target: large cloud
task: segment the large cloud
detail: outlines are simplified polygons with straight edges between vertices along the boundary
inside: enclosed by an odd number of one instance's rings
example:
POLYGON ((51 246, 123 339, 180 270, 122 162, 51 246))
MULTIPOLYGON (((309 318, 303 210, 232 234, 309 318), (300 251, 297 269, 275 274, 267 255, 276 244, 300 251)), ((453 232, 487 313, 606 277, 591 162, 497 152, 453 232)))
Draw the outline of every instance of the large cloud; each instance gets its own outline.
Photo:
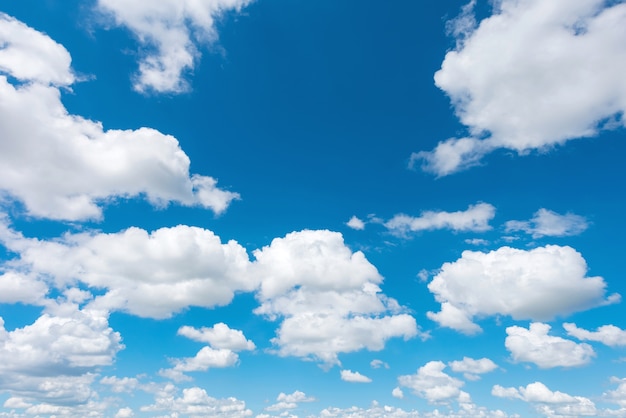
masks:
POLYGON ((48 37, 5 15, 0 13, 0 88, 0 167, 0 190, 21 201, 31 216, 69 220, 99 219, 102 215, 102 204, 114 198, 127 198, 145 195, 152 204, 162 206, 174 201, 187 206, 197 205, 212 209, 216 214, 224 211, 237 194, 217 188, 215 178, 189 174, 190 161, 175 138, 149 128, 133 130, 105 130, 101 124, 69 113, 61 102, 59 85, 69 86, 75 79, 70 67, 71 58, 66 50, 48 37), (7 76, 17 79, 21 82, 12 84, 7 76))
POLYGON ((459 41, 456 49, 447 53, 441 68, 435 75, 435 84, 448 94, 462 123, 469 128, 470 136, 463 138, 453 138, 440 143, 433 151, 413 154, 412 161, 422 161, 424 169, 442 176, 478 163, 482 156, 498 148, 506 148, 522 153, 561 144, 571 139, 596 135, 602 128, 624 124, 623 114, 626 109, 626 80, 621 72, 626 65, 626 3, 601 0, 558 0, 547 2, 540 0, 502 0, 494 3, 494 14, 473 28, 471 16, 460 19, 453 29, 459 41))
POLYGON ((239 11, 253 0, 142 0, 130 2, 123 0, 98 0, 98 8, 103 12, 112 16, 116 24, 127 28, 134 34, 145 49, 139 65, 139 72, 134 83, 134 88, 139 91, 172 92, 176 93, 189 89, 184 76, 193 69, 199 55, 197 44, 210 44, 218 38, 215 22, 227 11, 239 11))
POLYGON ((344 243, 341 234, 323 230, 294 232, 282 238, 274 239, 270 245, 254 252, 256 259, 252 273, 261 278, 261 287, 257 296, 262 305, 254 311, 271 319, 283 319, 273 341, 278 348, 278 355, 318 359, 327 365, 338 364, 338 353, 352 352, 366 348, 370 350, 382 350, 387 339, 394 337, 412 338, 418 333, 415 318, 403 312, 396 301, 385 296, 378 285, 382 282, 382 278, 361 252, 352 252, 344 243))
POLYGON ((556 317, 619 301, 619 295, 612 295, 607 299, 605 295, 606 282, 600 277, 586 277, 587 265, 582 256, 570 247, 549 245, 529 250, 523 250, 505 247, 487 253, 470 251, 464 251, 460 259, 443 265, 428 287, 442 307, 438 313, 429 312, 427 316, 441 325, 469 334, 480 332, 480 327, 473 322, 473 318, 494 315, 509 315, 516 319, 548 320, 556 317))

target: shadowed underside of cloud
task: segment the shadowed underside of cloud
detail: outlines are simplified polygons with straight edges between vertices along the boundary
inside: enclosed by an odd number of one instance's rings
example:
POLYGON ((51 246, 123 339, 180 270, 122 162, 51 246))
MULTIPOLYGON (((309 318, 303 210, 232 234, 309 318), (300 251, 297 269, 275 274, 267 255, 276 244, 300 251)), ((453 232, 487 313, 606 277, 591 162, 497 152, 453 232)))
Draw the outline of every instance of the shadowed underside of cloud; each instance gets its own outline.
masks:
POLYGON ((493 15, 473 26, 472 7, 464 7, 463 16, 451 22, 452 32, 457 38, 457 48, 447 53, 441 68, 435 75, 435 82, 450 98, 460 120, 469 130, 469 136, 462 138, 451 138, 438 144, 434 150, 413 153, 410 166, 420 164, 423 170, 442 176, 479 164, 483 156, 499 148, 509 149, 523 154, 533 150, 544 150, 572 139, 593 136, 603 130, 626 125, 626 79, 622 76, 626 62, 626 3, 608 3, 603 0, 558 0, 547 2, 539 0, 504 0, 495 3, 493 15))

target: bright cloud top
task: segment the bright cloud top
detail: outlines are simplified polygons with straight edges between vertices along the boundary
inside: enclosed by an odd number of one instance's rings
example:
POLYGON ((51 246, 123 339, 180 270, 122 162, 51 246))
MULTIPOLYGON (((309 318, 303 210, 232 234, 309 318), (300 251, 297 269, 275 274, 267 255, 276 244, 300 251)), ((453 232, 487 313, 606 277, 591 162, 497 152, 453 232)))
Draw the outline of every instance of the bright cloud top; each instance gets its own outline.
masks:
POLYGON ((139 72, 134 81, 134 88, 140 92, 154 91, 160 93, 170 92, 178 93, 188 90, 188 85, 184 75, 193 70, 199 56, 198 45, 214 43, 217 39, 216 21, 228 11, 239 11, 253 0, 177 0, 157 1, 145 0, 130 2, 122 0, 98 0, 98 8, 104 13, 112 16, 116 24, 132 31, 144 49, 139 65, 139 72))
POLYGON ((622 116, 626 109, 626 83, 621 70, 626 67, 626 3, 606 5, 605 0, 585 0, 574 2, 563 0, 547 2, 539 0, 504 0, 494 3, 494 14, 480 22, 476 29, 472 24, 471 15, 456 21, 453 31, 459 41, 456 49, 447 53, 441 68, 435 75, 435 84, 449 96, 462 123, 469 128, 470 137, 449 139, 439 143, 433 151, 413 154, 412 163, 421 161, 423 170, 444 176, 477 164, 484 155, 498 148, 514 150, 521 154, 536 149, 542 150, 575 138, 594 136, 602 129, 625 124, 622 116))
POLYGON ((399 376, 398 379, 399 385, 411 389, 414 394, 425 399, 431 403, 449 403, 450 401, 469 402, 469 394, 459 389, 464 386, 464 382, 450 376, 443 371, 447 367, 442 361, 432 361, 419 368, 415 374, 399 376))
POLYGON ((450 361, 449 365, 452 371, 464 373, 464 377, 469 380, 476 380, 480 379, 480 375, 494 371, 498 366, 491 360, 487 358, 476 359, 465 357, 461 361, 450 361))
POLYGON ((569 335, 581 340, 596 341, 611 347, 617 347, 626 346, 626 330, 621 329, 613 325, 605 325, 600 327, 595 331, 589 331, 578 327, 573 323, 564 323, 563 326, 569 335))
POLYGON ((218 214, 223 212, 238 194, 217 188, 215 178, 189 174, 190 161, 175 138, 149 128, 134 130, 104 130, 101 124, 68 113, 61 101, 58 85, 68 86, 75 80, 70 67, 71 58, 66 49, 46 36, 5 15, 0 15, 0 75, 0 142, 0 189, 22 202, 29 214, 37 217, 66 220, 100 219, 102 215, 102 204, 116 198, 128 198, 143 195, 154 205, 165 206, 170 202, 209 208, 218 214), (12 84, 6 75, 16 78, 24 83, 12 84))
POLYGON ((495 315, 509 315, 516 319, 548 320, 560 316, 619 301, 620 297, 615 294, 605 299, 606 284, 602 277, 586 277, 587 265, 581 254, 570 247, 550 245, 529 250, 523 250, 505 247, 486 253, 465 250, 457 261, 444 264, 428 286, 441 306, 441 312, 428 312, 428 317, 441 325, 469 334, 477 333, 482 329, 473 322, 474 318, 495 315))
POLYGON ((594 351, 590 345, 584 343, 578 344, 573 341, 553 336, 547 335, 551 328, 549 325, 542 323, 531 323, 529 329, 517 326, 508 327, 506 330, 507 336, 505 342, 505 346, 511 353, 513 360, 519 362, 528 362, 536 364, 539 367, 544 369, 558 367, 573 367, 588 364, 595 355, 594 351))
POLYGON ((354 372, 350 370, 341 370, 340 373, 341 379, 347 382, 358 383, 368 383, 372 382, 372 379, 358 372, 354 372))
POLYGON ((543 208, 541 208, 534 214, 533 218, 528 221, 510 221, 506 222, 505 227, 506 232, 522 231, 533 236, 533 238, 540 238, 544 236, 554 236, 558 237, 578 235, 587 229, 588 223, 584 217, 570 213, 563 215, 557 213, 543 208))

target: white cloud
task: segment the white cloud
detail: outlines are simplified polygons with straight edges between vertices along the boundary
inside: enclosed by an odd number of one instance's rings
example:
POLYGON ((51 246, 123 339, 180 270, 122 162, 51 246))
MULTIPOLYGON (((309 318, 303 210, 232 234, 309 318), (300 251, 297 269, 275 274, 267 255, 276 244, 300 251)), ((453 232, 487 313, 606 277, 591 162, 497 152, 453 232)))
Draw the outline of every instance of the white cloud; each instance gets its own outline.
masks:
POLYGON ((516 319, 546 320, 595 307, 619 301, 619 295, 614 294, 605 299, 606 284, 602 277, 586 277, 587 265, 582 256, 571 247, 550 245, 529 250, 523 250, 505 247, 486 253, 465 250, 457 261, 443 264, 440 271, 427 286, 441 305, 441 312, 428 312, 428 317, 441 325, 469 334, 482 330, 473 322, 473 318, 494 315, 509 315, 516 319))
POLYGON ((277 403, 276 403, 264 409, 270 411, 282 411, 297 408, 299 403, 308 402, 313 402, 317 400, 313 397, 307 396, 304 392, 300 391, 296 391, 291 394, 280 393, 277 398, 277 403))
POLYGON ((386 369, 389 369, 389 365, 385 362, 379 359, 375 359, 370 362, 370 366, 375 369, 377 369, 383 367, 386 369))
POLYGON ((254 343, 246 338, 242 331, 229 328, 225 323, 217 323, 211 328, 203 327, 199 329, 188 326, 183 326, 178 330, 178 334, 196 341, 208 343, 212 347, 218 349, 228 349, 234 351, 253 350, 256 348, 254 343))
POLYGON ((146 127, 135 130, 105 130, 101 124, 69 113, 60 100, 61 94, 58 85, 70 86, 74 79, 70 66, 71 59, 67 51, 48 37, 0 13, 0 44, 4 45, 0 52, 0 135, 4 140, 0 142, 0 190, 23 203, 28 213, 37 217, 67 220, 101 219, 102 205, 111 199, 144 196, 154 205, 164 206, 171 202, 208 208, 219 214, 223 212, 238 194, 217 188, 215 178, 189 174, 190 161, 175 138, 146 127), (5 74, 8 74, 25 83, 12 84, 5 74))
MULTIPOLYGON (((385 405, 381 406, 375 400, 369 408, 363 408, 354 406, 347 408, 330 407, 321 411, 318 417, 323 418, 457 418, 461 417, 484 418, 505 418, 510 416, 499 410, 494 411, 468 403, 463 404, 461 408, 457 411, 452 411, 447 408, 443 411, 436 409, 430 412, 421 412, 414 410, 406 410, 397 407, 385 405)), ((516 414, 510 417, 520 418, 516 414)))
POLYGON ((553 336, 547 335, 551 328, 549 325, 541 323, 531 323, 529 329, 516 326, 511 326, 506 329, 507 336, 505 342, 505 346, 511 353, 513 360, 517 362, 531 362, 542 368, 567 367, 574 367, 588 364, 595 355, 593 348, 589 345, 584 343, 578 344, 573 341, 553 336))
POLYGON ((365 228, 365 222, 355 216, 352 216, 348 222, 345 224, 349 227, 356 230, 364 230, 365 228))
POLYGON ((492 390, 492 395, 497 397, 513 399, 519 399, 525 402, 531 403, 540 414, 551 417, 570 416, 597 416, 597 411, 595 405, 590 399, 578 396, 574 396, 558 391, 552 391, 541 382, 534 382, 525 387, 513 388, 505 388, 496 384, 492 390))
POLYGON ((374 266, 368 262, 361 251, 353 252, 344 244, 341 234, 328 231, 305 231, 289 233, 285 238, 274 239, 270 245, 254 252, 256 258, 252 272, 253 276, 262 278, 260 290, 257 296, 262 305, 254 311, 273 320, 282 319, 276 337, 272 341, 278 348, 277 353, 282 356, 294 356, 322 361, 327 366, 339 363, 337 354, 366 349, 375 351, 383 349, 387 339, 395 337, 413 338, 418 333, 415 319, 403 311, 396 301, 383 295, 378 285, 383 280, 374 266))
POLYGON ((404 398, 404 394, 400 387, 397 387, 392 390, 392 396, 399 399, 403 399, 404 398))
POLYGON ((183 373, 191 372, 206 371, 212 368, 222 368, 231 367, 239 363, 239 356, 234 352, 227 349, 215 349, 205 345, 194 357, 170 360, 175 364, 173 368, 167 369, 161 369, 159 372, 160 375, 171 379, 175 381, 191 380, 183 373))
POLYGON ((626 330, 621 329, 613 325, 605 325, 600 327, 594 332, 579 328, 573 323, 564 323, 563 326, 569 335, 581 340, 597 341, 611 347, 626 346, 626 330))
POLYGON ((447 403, 454 400, 462 402, 467 400, 468 394, 460 390, 465 383, 458 379, 454 378, 443 372, 446 366, 442 361, 431 361, 419 368, 415 374, 399 376, 398 381, 400 386, 406 387, 411 389, 415 395, 425 399, 431 403, 447 403))
POLYGON ((603 399, 606 399, 607 401, 615 403, 619 405, 623 408, 626 408, 626 378, 620 379, 621 378, 612 377, 611 382, 618 385, 618 386, 615 390, 611 390, 603 393, 603 399))
POLYGON ((189 89, 185 76, 193 70, 200 55, 198 46, 211 44, 217 40, 218 36, 215 25, 216 21, 229 11, 239 11, 252 1, 250 0, 163 0, 156 2, 148 0, 137 1, 130 3, 124 0, 98 0, 98 7, 101 12, 112 17, 116 25, 124 26, 134 34, 143 48, 139 71, 134 81, 134 88, 141 92, 152 91, 161 93, 166 92, 180 93, 189 89))
POLYGON ((478 380, 480 374, 488 373, 494 370, 498 367, 493 361, 487 358, 475 359, 464 356, 463 360, 455 361, 448 363, 452 371, 457 372, 464 373, 464 377, 469 380, 478 380))
POLYGON ((48 291, 48 286, 43 282, 37 279, 23 275, 13 271, 9 271, 4 274, 0 275, 0 303, 19 303, 34 304, 38 305, 42 304, 48 291))
POLYGON ((252 411, 246 408, 245 402, 232 397, 221 399, 217 399, 209 396, 205 390, 198 387, 194 387, 183 389, 182 396, 177 397, 177 390, 175 386, 171 385, 167 385, 164 389, 155 394, 155 404, 139 408, 143 412, 162 412, 171 413, 173 418, 180 414, 194 418, 212 417, 235 418, 248 417, 252 415, 252 411))
POLYGON ((127 377, 119 378, 115 376, 106 376, 108 377, 103 377, 100 381, 101 384, 109 386, 111 391, 115 393, 125 393, 123 392, 131 393, 140 386, 139 380, 136 378, 129 378, 127 377))
POLYGON ((340 373, 341 378, 343 381, 355 383, 368 383, 372 382, 372 379, 358 372, 354 372, 350 370, 341 370, 340 373))
POLYGON ((563 215, 557 213, 543 208, 536 212, 531 220, 527 221, 510 221, 506 222, 505 227, 506 232, 522 231, 531 235, 535 238, 539 238, 545 236, 557 236, 557 237, 578 235, 587 229, 588 223, 584 217, 570 213, 563 215))
POLYGON ((115 418, 129 418, 134 416, 134 413, 132 409, 127 407, 123 408, 120 408, 117 413, 116 412, 115 418))
POLYGON ((495 215, 495 209, 492 205, 485 203, 479 203, 474 205, 470 205, 466 211, 449 212, 423 211, 419 217, 412 217, 408 215, 400 214, 395 216, 383 225, 393 233, 399 235, 405 235, 410 232, 439 229, 449 229, 459 232, 481 232, 491 229, 489 222, 495 215))
POLYGON ((435 84, 450 97, 458 117, 469 129, 469 136, 440 142, 433 151, 416 153, 412 157, 412 162, 421 161, 423 169, 441 176, 478 164, 482 156, 498 148, 506 148, 522 154, 535 149, 542 150, 575 138, 594 136, 607 125, 624 124, 623 114, 626 109, 626 82, 620 69, 626 67, 626 4, 596 0, 569 1, 565 0, 546 2, 539 0, 504 0, 494 3, 494 14, 483 20, 476 29, 468 22, 469 10, 465 10, 463 18, 452 24, 452 32, 458 39, 457 48, 447 53, 441 68, 435 75, 435 84), (605 120, 615 118, 614 123, 604 124, 605 120))
POLYGON ((62 289, 79 281, 93 288, 105 289, 106 293, 96 298, 90 305, 107 310, 122 310, 142 317, 165 318, 189 306, 211 307, 230 303, 236 291, 253 291, 257 286, 256 280, 246 278, 249 260, 245 249, 233 241, 224 244, 210 231, 196 227, 180 226, 159 229, 151 233, 138 228, 130 228, 122 232, 108 234, 93 232, 66 234, 61 239, 46 241, 26 238, 0 225, 0 238, 6 247, 19 254, 19 259, 12 260, 10 267, 24 271, 36 278, 52 280, 55 287, 62 289))

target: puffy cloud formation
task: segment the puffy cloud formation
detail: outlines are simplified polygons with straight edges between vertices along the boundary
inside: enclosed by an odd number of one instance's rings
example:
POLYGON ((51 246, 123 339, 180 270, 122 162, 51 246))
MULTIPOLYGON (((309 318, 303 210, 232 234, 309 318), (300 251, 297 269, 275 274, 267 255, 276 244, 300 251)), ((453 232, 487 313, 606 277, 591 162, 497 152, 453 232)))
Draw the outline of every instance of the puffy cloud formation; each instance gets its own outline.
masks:
POLYGON ((587 229, 588 224, 585 218, 581 216, 569 213, 562 215, 546 209, 542 208, 536 212, 531 220, 527 221, 510 221, 506 222, 505 227, 506 232, 522 231, 533 236, 533 238, 539 238, 545 236, 554 236, 558 237, 578 235, 587 229))
POLYGON ((0 190, 23 203, 29 215, 38 217, 65 220, 101 219, 102 215, 102 204, 114 198, 128 198, 145 195, 152 204, 162 206, 174 201, 184 205, 206 207, 219 214, 223 212, 238 194, 217 188, 215 178, 189 174, 190 161, 175 138, 149 128, 133 130, 105 130, 101 124, 69 113, 61 102, 59 86, 69 86, 76 80, 70 68, 71 58, 66 49, 45 35, 4 14, 0 14, 0 87, 0 161, 0 190), (7 75, 21 82, 12 85, 7 75))
POLYGON ((308 402, 313 402, 317 400, 313 397, 307 396, 304 392, 300 391, 296 391, 291 394, 280 393, 277 398, 277 403, 276 403, 264 409, 268 411, 280 411, 293 409, 297 408, 299 403, 308 402))
POLYGON ((626 378, 621 379, 616 377, 612 377, 611 382, 618 385, 617 389, 608 391, 603 394, 603 398, 610 402, 616 403, 625 409, 625 410, 621 412, 626 412, 626 382, 626 378))
POLYGON ((578 344, 570 340, 548 335, 551 328, 549 325, 541 323, 531 323, 529 329, 516 326, 511 326, 506 329, 507 336, 505 340, 505 346, 511 353, 513 360, 517 362, 530 362, 535 364, 541 368, 570 367, 581 366, 589 363, 596 354, 590 345, 584 343, 578 344))
POLYGON ((415 374, 399 376, 398 381, 400 386, 406 387, 411 389, 415 395, 425 399, 431 403, 448 403, 455 400, 461 403, 468 403, 470 400, 468 393, 459 390, 465 383, 458 379, 454 378, 443 372, 447 365, 440 361, 431 361, 419 368, 415 374))
POLYGON ((441 312, 428 312, 428 317, 442 325, 470 335, 482 329, 473 321, 474 317, 495 315, 509 315, 516 319, 545 320, 602 305, 617 302, 620 297, 615 294, 605 299, 606 284, 602 277, 586 277, 587 265, 582 256, 571 247, 550 245, 529 250, 523 250, 505 247, 486 253, 465 250, 457 261, 443 264, 440 271, 427 286, 441 305, 441 312))
POLYGON ((212 347, 218 349, 228 349, 233 351, 254 350, 256 347, 254 343, 245 337, 242 331, 229 328, 225 323, 216 323, 212 328, 203 327, 199 329, 188 326, 183 326, 178 330, 178 334, 193 340, 207 343, 212 347))
POLYGON ((589 331, 578 327, 573 323, 564 323, 563 326, 569 335, 581 340, 597 341, 611 347, 626 346, 626 330, 621 329, 613 325, 605 325, 600 327, 595 331, 589 331))
POLYGON ((339 363, 337 355, 362 349, 381 350, 388 339, 395 337, 412 338, 418 334, 414 317, 404 313, 396 301, 383 295, 379 286, 382 279, 375 267, 367 261, 362 252, 352 252, 344 243, 341 234, 325 230, 313 231, 306 230, 289 234, 282 238, 274 239, 270 245, 253 252, 256 260, 253 266, 253 275, 262 278, 260 290, 257 296, 262 305, 254 311, 271 319, 282 319, 276 337, 271 341, 278 347, 277 351, 280 356, 294 356, 319 360, 328 366, 339 363))
POLYGON ((401 214, 395 216, 383 225, 393 233, 399 235, 405 235, 410 232, 439 229, 449 229, 460 232, 482 232, 491 229, 489 222, 495 215, 495 207, 486 203, 479 203, 475 205, 470 205, 466 211, 449 212, 423 211, 419 217, 412 217, 407 215, 401 214))
POLYGON ((340 373, 341 378, 343 381, 355 383, 368 383, 372 382, 372 379, 358 372, 354 372, 350 370, 341 370, 340 373))
POLYGON ((252 411, 247 409, 244 402, 232 397, 223 399, 217 399, 209 396, 205 390, 198 387, 194 387, 183 389, 182 396, 177 397, 177 388, 173 385, 168 385, 155 394, 155 403, 148 406, 141 407, 141 412, 165 412, 175 416, 179 414, 192 418, 213 417, 235 418, 248 417, 252 415, 252 411))
POLYGON ((193 70, 199 55, 198 44, 212 44, 219 37, 214 23, 228 11, 239 11, 253 0, 172 0, 158 1, 144 0, 129 2, 122 0, 98 0, 98 10, 112 17, 116 25, 125 27, 133 33, 144 49, 139 65, 139 72, 134 81, 134 88, 140 92, 154 91, 160 93, 168 92, 179 93, 188 90, 188 84, 184 76, 193 70))
POLYGON ((469 128, 469 137, 453 138, 439 143, 433 151, 413 154, 412 163, 421 162, 424 170, 443 176, 479 163, 481 157, 497 148, 506 148, 522 154, 534 149, 544 149, 576 138, 594 136, 600 129, 624 124, 623 114, 626 110, 626 82, 620 70, 626 66, 626 3, 600 0, 585 0, 573 2, 568 0, 545 2, 541 0, 504 0, 493 3, 493 15, 474 25, 471 7, 464 10, 464 15, 452 23, 452 32, 458 39, 457 48, 447 53, 440 69, 435 75, 435 84, 449 96, 461 122, 469 128))
POLYGON ((79 308, 73 304, 57 305, 50 304, 46 312, 29 325, 8 332, 4 327, 4 321, 0 317, 0 357, 8 361, 0 361, 0 391, 9 391, 15 399, 20 398, 28 409, 38 403, 52 407, 76 403, 86 403, 94 397, 91 385, 95 377, 94 371, 98 367, 112 364, 117 352, 123 348, 120 335, 109 327, 107 312, 79 308))
POLYGON ((355 216, 352 216, 348 222, 345 224, 349 227, 356 230, 364 230, 365 228, 365 222, 359 218, 355 216))
POLYGON ((469 380, 476 380, 481 379, 479 375, 493 371, 498 367, 493 361, 487 358, 482 358, 477 360, 468 357, 464 357, 463 360, 450 362, 449 365, 452 371, 457 372, 464 373, 464 377, 469 380))
POLYGON ((561 416, 597 416, 596 406, 590 399, 578 396, 572 396, 559 391, 552 391, 541 382, 534 382, 525 387, 513 388, 505 388, 496 384, 492 390, 492 395, 503 398, 518 399, 532 404, 538 412, 543 415, 552 417, 561 416))

